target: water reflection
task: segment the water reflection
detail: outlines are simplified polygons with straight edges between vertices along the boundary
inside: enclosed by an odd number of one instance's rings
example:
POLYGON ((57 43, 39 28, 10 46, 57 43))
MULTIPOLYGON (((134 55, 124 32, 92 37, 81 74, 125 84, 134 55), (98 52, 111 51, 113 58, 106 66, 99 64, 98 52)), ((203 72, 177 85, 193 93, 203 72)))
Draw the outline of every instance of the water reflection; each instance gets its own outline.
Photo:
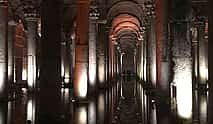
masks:
POLYGON ((28 97, 27 104, 27 111, 26 115, 27 113, 27 118, 26 122, 32 124, 36 123, 35 122, 35 106, 36 108, 35 98, 33 97, 28 97))
POLYGON ((79 104, 75 106, 74 119, 74 124, 87 124, 87 117, 88 119, 87 112, 87 104, 79 104))
MULTIPOLYGON (((73 98, 73 94, 72 89, 66 88, 61 90, 61 97, 60 101, 62 106, 61 109, 61 119, 66 120, 61 124, 106 124, 119 123, 120 119, 120 114, 122 107, 119 107, 120 103, 119 101, 123 101, 130 102, 136 100, 138 107, 136 112, 136 116, 140 116, 141 120, 138 122, 146 124, 146 123, 155 124, 157 123, 156 104, 155 99, 153 99, 147 94, 147 90, 142 82, 137 82, 133 80, 127 80, 123 79, 125 80, 120 80, 116 83, 112 83, 110 87, 106 89, 99 89, 97 93, 93 97, 89 97, 87 101, 75 101, 71 98, 73 98)), ((36 96, 32 95, 26 93, 28 92, 23 92, 19 98, 13 100, 5 104, 0 102, 0 124, 36 124, 38 113, 37 111, 39 107, 38 102, 36 96)), ((201 123, 206 123, 207 117, 207 98, 206 94, 199 98, 199 112, 200 110, 199 117, 201 123)), ((128 112, 122 114, 128 114, 128 112)))
POLYGON ((200 124, 206 124, 207 122, 207 96, 205 95, 201 95, 200 98, 200 124))
POLYGON ((96 124, 96 114, 97 116, 96 111, 96 100, 97 99, 94 98, 90 99, 88 106, 88 124, 96 124))
POLYGON ((106 104, 106 100, 105 97, 106 99, 104 91, 100 91, 99 96, 98 94, 97 107, 98 105, 97 110, 97 114, 98 112, 97 117, 97 123, 102 124, 104 124, 105 120, 104 117, 105 119, 106 106, 105 108, 106 104))
POLYGON ((0 103, 0 124, 4 124, 7 123, 7 103, 0 103))

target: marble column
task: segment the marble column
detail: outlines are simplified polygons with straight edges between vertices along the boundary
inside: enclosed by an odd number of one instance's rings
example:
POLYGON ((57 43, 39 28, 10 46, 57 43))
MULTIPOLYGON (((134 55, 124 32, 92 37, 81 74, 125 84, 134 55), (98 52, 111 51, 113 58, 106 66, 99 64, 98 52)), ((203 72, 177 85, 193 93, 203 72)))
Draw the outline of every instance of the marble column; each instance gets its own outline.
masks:
POLYGON ((41 23, 42 27, 41 44, 40 71, 39 93, 38 96, 39 100, 38 101, 39 106, 38 111, 38 124, 52 123, 53 124, 60 124, 64 122, 64 118, 63 120, 62 115, 63 108, 61 100, 61 82, 60 84, 61 78, 61 56, 60 52, 61 38, 61 29, 62 19, 61 21, 62 15, 62 2, 59 0, 46 0, 41 2, 41 23))
POLYGON ((37 58, 36 55, 36 44, 37 28, 37 24, 38 26, 36 15, 36 13, 33 9, 33 11, 29 13, 25 13, 25 16, 27 24, 27 80, 28 90, 30 91, 35 90, 36 84, 36 64, 37 66, 36 61, 37 63, 36 58, 37 58))
POLYGON ((151 20, 150 24, 150 28, 149 41, 148 45, 151 45, 147 47, 149 48, 148 52, 150 61, 150 73, 149 71, 150 75, 150 81, 153 86, 156 86, 156 42, 155 27, 155 22, 154 18, 149 19, 151 20))
POLYGON ((67 34, 64 32, 63 34, 62 32, 63 39, 62 37, 61 46, 61 74, 62 84, 67 86, 68 85, 70 84, 71 80, 71 75, 72 61, 71 57, 72 59, 72 54, 73 54, 71 50, 72 45, 71 41, 71 37, 70 39, 69 34, 67 34))
POLYGON ((198 31, 197 27, 192 27, 191 30, 191 34, 192 38, 191 36, 192 44, 192 68, 193 66, 192 71, 192 82, 193 80, 192 89, 192 110, 193 114, 192 115, 192 119, 193 123, 197 124, 198 122, 199 124, 199 107, 198 90, 198 69, 199 71, 198 64, 198 60, 199 62, 198 55, 198 31))
POLYGON ((97 48, 96 46, 97 42, 97 21, 98 17, 96 16, 97 12, 97 6, 93 5, 90 5, 90 9, 89 24, 89 42, 88 40, 89 44, 89 68, 88 72, 89 80, 89 92, 91 93, 95 91, 97 86, 97 52, 96 54, 97 48))
POLYGON ((203 18, 202 19, 202 20, 198 26, 198 38, 199 52, 198 57, 199 63, 198 61, 199 67, 198 73, 199 72, 198 76, 199 82, 198 86, 199 92, 199 118, 200 124, 206 124, 207 122, 207 90, 208 72, 208 57, 207 59, 208 53, 207 54, 208 48, 208 39, 205 38, 205 20, 207 19, 203 18))
POLYGON ((9 84, 10 86, 13 82, 14 84, 14 60, 15 54, 14 55, 15 50, 14 52, 15 46, 14 47, 15 43, 15 36, 16 22, 12 20, 8 22, 8 82, 11 84, 9 84))
POLYGON ((168 5, 168 0, 157 0, 155 1, 156 9, 156 16, 155 20, 156 28, 156 67, 157 68, 156 73, 157 71, 156 78, 156 84, 157 90, 156 97, 157 119, 157 123, 160 124, 170 124, 170 114, 169 95, 169 78, 171 78, 170 68, 170 62, 169 53, 170 53, 169 49, 168 32, 167 28, 168 20, 168 10, 169 12, 168 5))
POLYGON ((139 50, 140 54, 139 52, 140 58, 140 72, 139 76, 141 80, 144 80, 144 66, 143 68, 144 62, 144 55, 143 57, 144 53, 144 39, 139 41, 141 42, 140 48, 140 52, 139 50))
POLYGON ((7 75, 8 68, 7 63, 8 65, 7 60, 7 35, 8 21, 7 23, 8 19, 8 4, 7 0, 0 0, 0 100, 5 100, 7 99, 8 85, 7 79, 8 73, 7 75))
POLYGON ((169 24, 171 33, 172 51, 172 61, 173 63, 171 64, 173 73, 173 77, 172 82, 175 84, 176 88, 177 108, 177 113, 179 121, 180 121, 185 124, 184 120, 185 121, 191 122, 192 112, 192 71, 193 73, 192 67, 193 63, 192 62, 191 36, 190 32, 191 8, 191 1, 189 0, 179 0, 181 1, 176 0, 178 1, 173 1, 174 9, 174 13, 172 14, 174 18, 173 22, 169 24), (183 6, 178 6, 179 1, 183 6), (185 91, 184 93, 182 92, 185 91))
MULTIPOLYGON (((213 110, 212 112, 213 108, 213 58, 211 54, 213 53, 213 42, 208 42, 208 64, 209 62, 208 66, 208 70, 209 74, 208 78, 209 80, 208 79, 209 89, 209 94, 208 109, 208 120, 207 124, 212 124, 213 122, 213 110)), ((211 28, 208 29, 208 37, 209 41, 212 41, 213 39, 213 31, 211 27, 212 27, 213 25, 212 26, 213 22, 212 24, 213 20, 213 15, 211 14, 210 13, 208 22, 209 26, 207 26, 211 28)), ((210 0, 208 4, 209 5, 208 8, 209 8, 208 12, 211 13, 213 1, 210 0)))
POLYGON ((98 66, 98 82, 99 88, 103 88, 105 86, 106 82, 106 69, 105 56, 106 56, 105 52, 106 46, 104 45, 106 41, 104 37, 105 37, 105 28, 104 30, 105 26, 102 24, 97 25, 99 26, 98 30, 99 29, 97 45, 97 52, 98 50, 97 58, 98 64, 97 62, 98 66))
POLYGON ((77 19, 76 32, 76 40, 75 44, 76 44, 75 49, 75 53, 76 53, 75 57, 75 61, 74 80, 74 91, 76 99, 84 99, 87 97, 88 85, 88 54, 89 56, 88 49, 89 45, 88 41, 89 23, 88 19, 89 15, 89 11, 90 1, 88 0, 78 0, 77 3, 77 14, 76 21, 77 19), (85 16, 82 16, 83 15, 85 16))

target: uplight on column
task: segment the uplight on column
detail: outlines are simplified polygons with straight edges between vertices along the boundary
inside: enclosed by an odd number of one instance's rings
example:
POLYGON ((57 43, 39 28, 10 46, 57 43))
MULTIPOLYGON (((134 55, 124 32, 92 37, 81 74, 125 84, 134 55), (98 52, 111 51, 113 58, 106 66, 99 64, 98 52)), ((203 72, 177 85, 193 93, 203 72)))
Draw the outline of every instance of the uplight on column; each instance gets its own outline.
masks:
POLYGON ((75 93, 76 97, 81 98, 86 98, 87 94, 87 86, 88 88, 87 80, 88 80, 86 68, 85 70, 83 67, 80 69, 78 68, 78 64, 76 67, 76 70, 79 70, 74 73, 76 73, 76 77, 75 81, 76 79, 76 84, 74 86, 75 89, 75 93))
POLYGON ((75 123, 78 124, 87 124, 88 117, 87 114, 87 107, 82 105, 78 107, 77 106, 75 113, 75 123))
POLYGON ((35 120, 35 101, 34 101, 31 99, 29 99, 27 103, 27 120, 31 121, 33 124, 35 120))
POLYGON ((28 56, 28 66, 27 64, 28 68, 27 67, 28 70, 27 75, 28 85, 31 90, 35 84, 36 76, 36 68, 35 61, 33 56, 28 56))
POLYGON ((99 81, 100 83, 104 83, 105 79, 105 71, 104 73, 105 67, 103 66, 106 66, 102 63, 101 63, 98 68, 98 73, 99 81))
POLYGON ((95 64, 91 62, 89 66, 89 80, 91 85, 95 85, 96 79, 96 62, 95 64))
POLYGON ((178 115, 183 118, 190 118, 192 114, 192 77, 191 70, 190 66, 187 66, 187 62, 183 62, 181 65, 185 66, 180 68, 175 72, 174 81, 175 83, 176 81, 177 91, 177 103, 178 115))
POLYGON ((22 71, 22 80, 27 80, 27 71, 28 70, 24 69, 22 71))
POLYGON ((204 63, 202 64, 201 64, 199 68, 200 74, 200 76, 201 80, 205 81, 208 80, 208 68, 204 63))
POLYGON ((0 94, 4 88, 3 89, 4 85, 4 79, 5 75, 4 70, 4 65, 2 64, 0 64, 0 94))

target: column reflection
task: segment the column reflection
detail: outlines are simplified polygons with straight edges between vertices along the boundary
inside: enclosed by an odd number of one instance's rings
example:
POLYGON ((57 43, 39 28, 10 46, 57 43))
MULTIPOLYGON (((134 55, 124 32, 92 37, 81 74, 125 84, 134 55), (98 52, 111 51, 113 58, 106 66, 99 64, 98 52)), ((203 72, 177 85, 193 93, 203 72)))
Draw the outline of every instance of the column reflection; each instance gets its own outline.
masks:
POLYGON ((26 122, 31 124, 35 124, 35 119, 36 109, 36 105, 35 98, 33 97, 28 97, 27 102, 27 106, 26 115, 27 113, 26 120, 27 118, 26 122))
POLYGON ((88 124, 96 124, 97 117, 96 108, 96 98, 91 98, 88 105, 88 124))
POLYGON ((98 111, 97 118, 97 123, 104 124, 105 124, 106 109, 106 98, 105 100, 106 96, 106 93, 104 91, 100 91, 98 95, 97 104, 97 113, 98 111))
POLYGON ((88 117, 87 114, 87 104, 79 104, 75 105, 74 109, 75 107, 74 114, 74 124, 87 124, 88 117))

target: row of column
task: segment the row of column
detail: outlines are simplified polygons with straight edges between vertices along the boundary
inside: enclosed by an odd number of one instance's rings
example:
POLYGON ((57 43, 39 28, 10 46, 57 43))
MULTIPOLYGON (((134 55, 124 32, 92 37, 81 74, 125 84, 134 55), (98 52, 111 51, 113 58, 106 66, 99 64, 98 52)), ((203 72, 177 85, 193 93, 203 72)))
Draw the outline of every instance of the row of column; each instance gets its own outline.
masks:
MULTIPOLYGON (((1 6, 0 4, 1 10, 1 26, 1 44, 2 42, 1 49, 1 56, 2 65, 1 69, 4 69, 0 71, 2 74, 3 72, 1 80, 2 88, 3 89, 4 89, 3 87, 5 87, 7 89, 8 82, 7 84, 7 75, 8 77, 8 81, 11 83, 14 82, 14 57, 14 51, 15 37, 16 24, 15 22, 11 20, 8 23, 8 5, 7 1, 1 1, 1 6), (8 72, 8 75, 6 73, 8 72)), ((28 45, 27 49, 28 57, 28 70, 28 84, 31 89, 34 84, 35 80, 35 76, 36 72, 35 73, 36 55, 36 33, 37 23, 36 18, 32 17, 27 17, 28 28, 27 33, 28 45)))
MULTIPOLYGON (((192 5, 190 1, 176 1, 170 2, 166 0, 162 1, 155 1, 156 16, 149 17, 149 22, 146 28, 143 40, 140 44, 138 50, 139 59, 137 65, 139 68, 138 74, 143 83, 147 83, 148 89, 144 88, 149 91, 147 98, 150 104, 155 104, 157 109, 157 124, 184 123, 190 122, 202 124, 207 123, 207 116, 208 106, 212 106, 208 102, 208 85, 212 84, 207 84, 208 78, 208 56, 207 52, 208 40, 207 35, 204 31, 207 24, 200 24, 195 28, 192 29, 193 22, 191 22, 192 5), (169 4, 173 5, 171 13, 168 14, 169 4), (176 4, 180 2, 183 3, 181 7, 176 4), (150 101, 150 97, 155 101, 150 101), (148 86, 152 85, 152 87, 148 86)), ((149 113, 152 108, 149 108, 149 113)))
MULTIPOLYGON (((97 49, 96 48, 97 42, 96 44, 97 36, 96 37, 97 29, 97 23, 95 18, 91 17, 89 21, 87 17, 82 18, 81 14, 85 12, 85 8, 87 8, 89 13, 90 2, 80 1, 78 7, 79 11, 78 12, 76 37, 75 50, 75 63, 74 75, 69 74, 69 76, 66 75, 66 71, 71 73, 71 67, 67 67, 67 55, 60 55, 62 60, 59 64, 65 64, 59 69, 63 73, 60 78, 62 77, 67 78, 72 76, 74 79, 74 87, 76 97, 86 96, 88 88, 92 91, 95 90, 96 80, 98 77, 99 82, 102 83, 100 87, 103 87, 107 77, 108 77, 107 66, 108 60, 113 60, 112 66, 114 72, 118 70, 118 63, 117 56, 113 56, 112 58, 106 58, 107 48, 103 47, 108 43, 104 37, 107 35, 103 33, 103 35, 100 39, 106 44, 99 43, 100 47, 100 55, 97 60, 96 53, 97 49), (89 29, 89 35, 85 29, 89 29), (95 71, 102 72, 97 74, 96 76, 97 72, 95 71), (80 93, 82 89, 85 89, 80 93), (87 40, 89 36, 89 40, 87 40)), ((42 77, 43 73, 43 67, 42 63, 44 63, 49 59, 47 54, 44 58, 43 42, 41 43, 41 47, 37 45, 37 30, 38 22, 35 8, 32 9, 32 5, 25 6, 25 16, 27 27, 26 35, 27 43, 27 65, 26 72, 28 90, 32 91, 36 89, 37 85, 42 86, 42 83, 39 84, 37 83, 38 75, 41 83, 47 75, 47 73, 45 77, 42 77), (39 67, 38 62, 37 49, 40 48, 41 54, 39 57, 39 67)), ((12 84, 14 81, 14 71, 15 67, 14 62, 14 44, 15 40, 13 39, 15 34, 13 33, 15 29, 15 23, 10 22, 9 29, 7 24, 8 22, 7 17, 8 13, 8 8, 7 1, 1 1, 1 13, 3 18, 1 18, 1 42, 1 64, 1 74, 1 82, 2 96, 8 96, 5 93, 7 89, 7 76, 6 74, 8 70, 9 79, 12 84), (8 46, 7 43, 7 32, 9 32, 8 36, 8 46), (8 59, 8 67, 7 64, 7 57, 8 59), (8 49, 8 52, 5 50, 8 49)), ((46 29, 42 33, 42 39, 47 37, 45 33, 46 29)), ((53 46, 53 43, 48 44, 50 45, 45 44, 45 47, 49 47, 53 46)), ((44 29, 46 23, 42 22, 42 28, 44 29)), ((105 30, 105 26, 100 26, 99 28, 105 30)), ((58 53, 67 53, 67 51, 61 51, 58 53)), ((46 21, 45 17, 42 17, 43 15, 40 16, 46 21)), ((49 3, 54 4, 54 1, 49 3)), ((63 39, 59 38, 60 42, 63 39)), ((44 66, 45 69, 49 66, 44 66)), ((42 7, 45 9, 48 7, 42 7)), ((48 55, 51 52, 47 52, 48 55)), ((51 65, 52 62, 48 63, 51 65)), ((66 79, 63 80, 66 82, 66 79)), ((50 58, 50 60, 54 58, 50 58)), ((41 40, 47 40, 43 39, 41 40)), ((64 48, 61 49, 64 50, 64 48)))

